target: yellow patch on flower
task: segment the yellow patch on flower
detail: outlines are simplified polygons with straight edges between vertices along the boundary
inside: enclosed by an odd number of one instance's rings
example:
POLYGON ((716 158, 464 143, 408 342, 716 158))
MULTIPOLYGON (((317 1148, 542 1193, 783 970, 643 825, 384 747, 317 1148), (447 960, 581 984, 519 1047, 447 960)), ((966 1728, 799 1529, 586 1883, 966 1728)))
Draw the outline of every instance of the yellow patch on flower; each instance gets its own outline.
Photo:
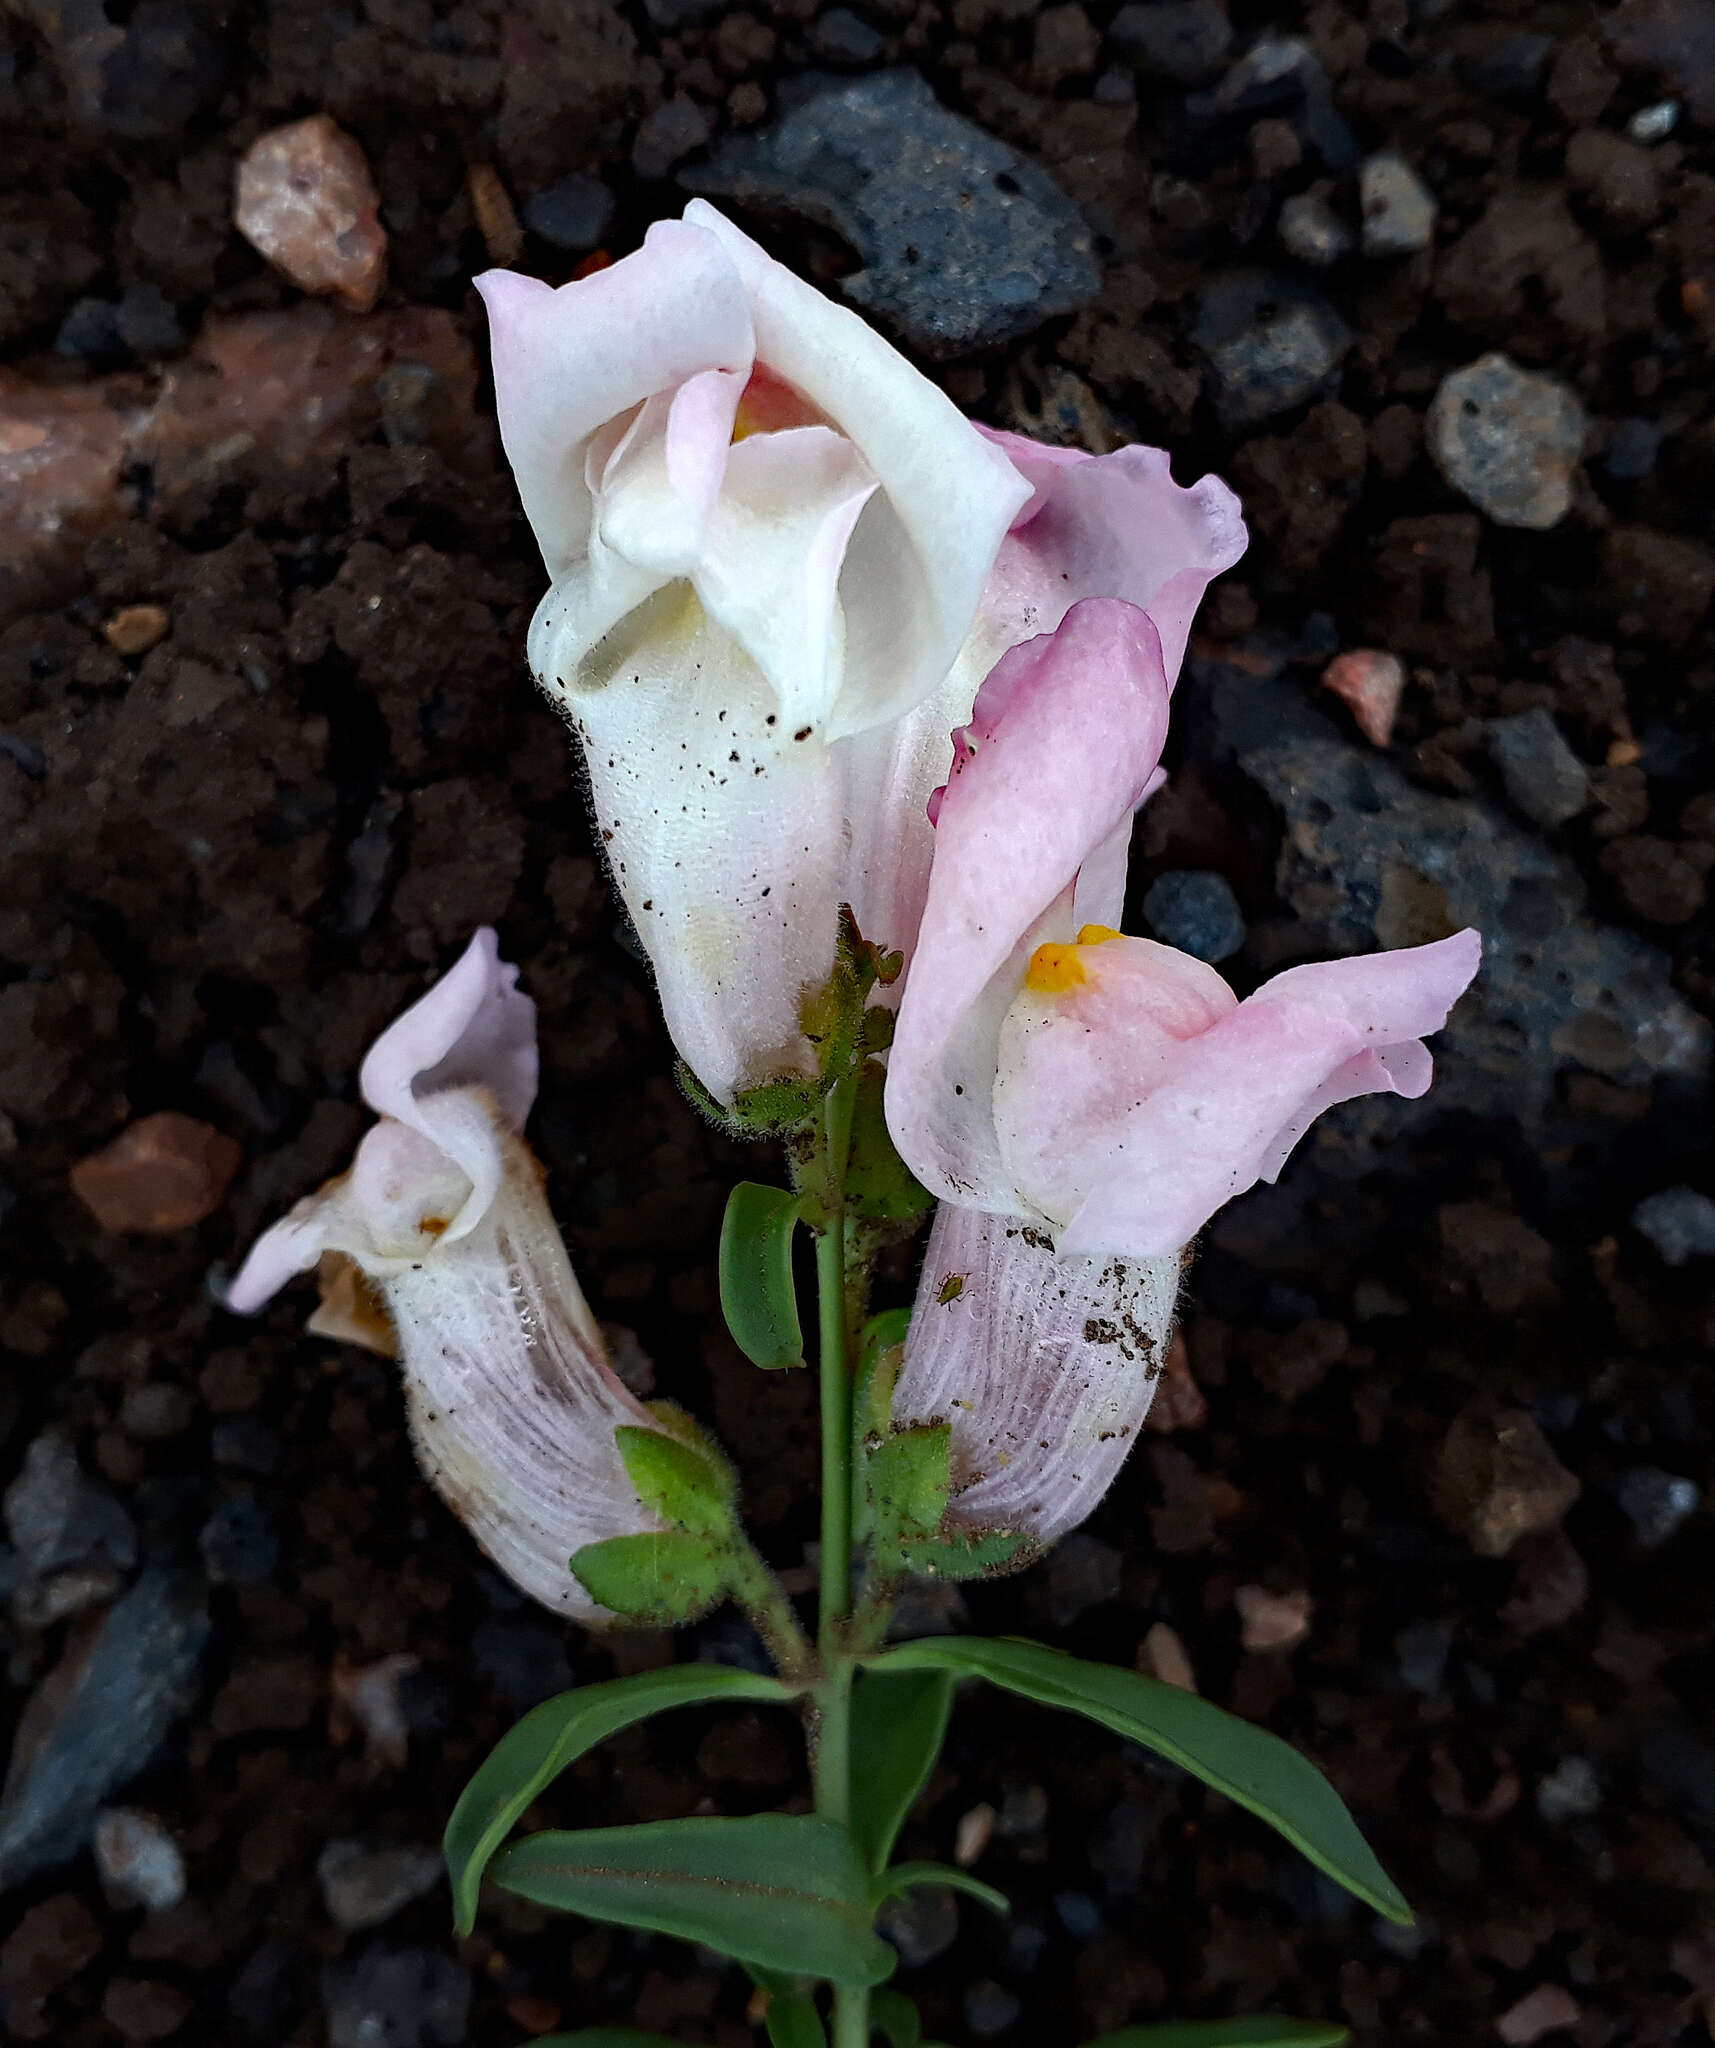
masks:
POLYGON ((1124 934, 1117 929, 1098 924, 1085 924, 1079 931, 1077 940, 1078 946, 1096 946, 1125 937, 1124 934))
POLYGON ((1085 983, 1088 977, 1076 945, 1043 944, 1033 952, 1026 975, 1026 986, 1034 993, 1060 995, 1085 983))

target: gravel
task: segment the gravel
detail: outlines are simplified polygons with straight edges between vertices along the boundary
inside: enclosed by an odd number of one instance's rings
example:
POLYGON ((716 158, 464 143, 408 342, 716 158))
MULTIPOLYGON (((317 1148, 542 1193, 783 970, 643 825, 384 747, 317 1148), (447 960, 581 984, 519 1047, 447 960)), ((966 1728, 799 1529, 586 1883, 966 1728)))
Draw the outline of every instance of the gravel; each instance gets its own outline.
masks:
POLYGON ((1557 378, 1522 369, 1503 354, 1493 351, 1443 379, 1429 412, 1427 445, 1448 483, 1499 525, 1540 531, 1556 525, 1571 507, 1573 476, 1584 449, 1589 425, 1577 396, 1557 378))

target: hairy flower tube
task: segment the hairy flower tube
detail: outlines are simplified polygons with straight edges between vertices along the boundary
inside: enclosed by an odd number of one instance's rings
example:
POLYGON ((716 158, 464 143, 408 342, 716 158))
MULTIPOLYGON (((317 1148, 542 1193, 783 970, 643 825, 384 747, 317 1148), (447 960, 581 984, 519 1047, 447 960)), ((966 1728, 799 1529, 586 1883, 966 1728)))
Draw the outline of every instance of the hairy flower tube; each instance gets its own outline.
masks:
POLYGON ((1377 1091, 1422 1095, 1433 1071, 1421 1038, 1440 1027, 1477 969, 1481 941, 1470 931, 1405 951, 1290 968, 1240 1002, 1213 968, 1175 950, 1118 933, 1125 873, 1111 852, 1153 777, 1166 728, 1168 683, 1161 636, 1148 614, 1118 601, 1075 604, 1055 633, 1013 648, 985 681, 936 808, 934 864, 915 957, 903 995, 887 1084, 887 1121, 900 1154, 944 1204, 932 1238, 894 1406, 898 1419, 951 1421, 962 1518, 1008 1519, 1046 1539, 1081 1519, 1113 1475, 1147 1409, 1169 1327, 1181 1252, 1218 1207, 1260 1179, 1272 1180, 1313 1119, 1332 1104, 1377 1091))
POLYGON ((587 1621, 606 1617, 568 1570, 569 1557, 586 1544, 660 1527, 639 1501, 616 1446, 616 1426, 661 1426, 617 1379, 546 1203, 541 1169, 519 1135, 538 1085, 535 1010, 485 927, 447 974, 377 1039, 360 1070, 361 1094, 382 1119, 363 1137, 350 1170, 301 1202, 257 1241, 227 1293, 227 1306, 241 1314, 258 1311, 284 1283, 332 1251, 350 1258, 382 1298, 396 1332, 416 1455, 437 1490, 507 1577, 542 1604, 587 1621))
POLYGON ((478 280, 488 307, 501 435, 552 582, 530 629, 531 665, 581 737, 599 831, 616 881, 654 967, 669 1028, 687 1064, 720 1100, 779 1075, 814 1071, 799 1008, 834 966, 840 904, 853 905, 866 938, 887 948, 909 941, 869 909, 891 893, 871 876, 892 796, 872 781, 885 759, 862 744, 936 691, 965 643, 999 546, 1031 488, 1009 460, 869 327, 787 272, 704 202, 693 202, 682 221, 657 223, 635 255, 559 290, 505 271, 478 280))

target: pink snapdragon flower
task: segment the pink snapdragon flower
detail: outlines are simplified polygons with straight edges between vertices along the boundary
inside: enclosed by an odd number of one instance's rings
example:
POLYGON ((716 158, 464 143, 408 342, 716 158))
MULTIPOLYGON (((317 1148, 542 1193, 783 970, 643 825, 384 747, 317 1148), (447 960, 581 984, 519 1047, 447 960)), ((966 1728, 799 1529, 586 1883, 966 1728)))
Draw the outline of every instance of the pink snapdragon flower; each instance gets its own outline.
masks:
POLYGON ((1169 1327, 1182 1250, 1220 1205, 1278 1170, 1321 1110, 1373 1091, 1422 1095, 1433 1070, 1421 1038, 1439 1028, 1477 969, 1481 942, 1471 930, 1410 950, 1287 969, 1241 1003, 1214 969, 1172 949, 1119 934, 1129 818, 1153 781, 1166 728, 1169 675, 1161 633, 1148 613, 1109 599, 1075 604, 1055 633, 1012 648, 985 681, 936 807, 934 866, 889 1065, 886 1116, 898 1151, 941 1201, 896 1398, 897 1417, 952 1421, 963 1518, 1030 1528, 1046 1541, 1083 1517, 1113 1475, 1147 1409, 1169 1327))
POLYGON ((535 1098, 538 1068, 534 1003, 517 989, 517 969, 499 960, 496 934, 485 927, 450 971, 378 1038, 360 1069, 361 1094, 379 1115, 347 1172, 298 1204, 255 1243, 228 1291, 227 1307, 248 1315, 330 1251, 350 1258, 381 1297, 398 1338, 413 1444, 425 1474, 503 1572, 540 1603, 585 1621, 605 1616, 571 1575, 568 1560, 583 1545, 660 1526, 638 1501, 613 1435, 619 1425, 662 1426, 615 1375, 546 1203, 542 1171, 519 1135, 535 1098))

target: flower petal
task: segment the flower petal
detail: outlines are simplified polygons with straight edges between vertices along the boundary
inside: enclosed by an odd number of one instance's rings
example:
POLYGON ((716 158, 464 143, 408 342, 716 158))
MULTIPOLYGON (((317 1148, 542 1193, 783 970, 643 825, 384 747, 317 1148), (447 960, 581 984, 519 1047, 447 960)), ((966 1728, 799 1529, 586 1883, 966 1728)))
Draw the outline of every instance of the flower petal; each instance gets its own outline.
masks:
POLYGON ((1087 1517, 1111 1483, 1134 1441, 1153 1397, 1179 1282, 1179 1261, 1057 1257, 1051 1241, 1023 1217, 990 1215, 944 1203, 936 1214, 894 1401, 897 1423, 948 1422, 953 1435, 954 1523, 965 1530, 1022 1529, 1046 1545, 1087 1517))
POLYGON ((1443 1027, 1453 1006, 1473 980, 1481 963, 1482 943, 1479 932, 1468 928, 1436 943, 1304 965, 1281 971, 1255 992, 1250 1002, 1288 1002, 1345 1020, 1365 1040, 1380 1047, 1420 1038, 1443 1027))

